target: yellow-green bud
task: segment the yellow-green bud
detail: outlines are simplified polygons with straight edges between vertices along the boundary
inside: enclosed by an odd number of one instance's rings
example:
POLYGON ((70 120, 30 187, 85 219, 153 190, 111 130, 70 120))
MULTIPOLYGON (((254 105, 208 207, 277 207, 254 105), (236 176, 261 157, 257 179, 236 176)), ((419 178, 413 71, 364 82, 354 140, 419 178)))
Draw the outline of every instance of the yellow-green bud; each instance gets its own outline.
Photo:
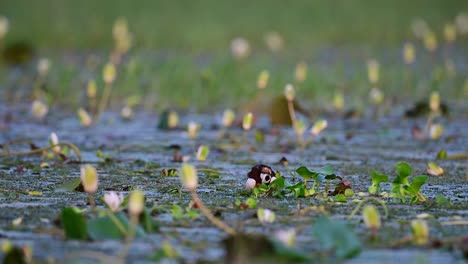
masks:
POLYGON ((93 166, 89 165, 86 165, 82 166, 80 171, 81 173, 81 181, 84 188, 85 192, 92 194, 96 192, 98 187, 98 175, 96 170, 93 166))
POLYGON ((248 113, 244 116, 242 125, 243 129, 247 131, 251 129, 253 124, 253 114, 250 112, 248 113))
POLYGON ((137 216, 141 214, 144 208, 144 193, 140 190, 134 190, 130 193, 129 197, 128 206, 129 213, 132 215, 137 216))
POLYGON ((413 240, 413 242, 417 245, 425 245, 428 243, 429 239, 429 228, 427 222, 424 220, 412 220, 411 223, 411 229, 413 240))
POLYGON ((181 181, 184 187, 189 190, 191 191, 195 191, 198 185, 198 177, 196 167, 190 164, 183 164, 181 170, 181 181))

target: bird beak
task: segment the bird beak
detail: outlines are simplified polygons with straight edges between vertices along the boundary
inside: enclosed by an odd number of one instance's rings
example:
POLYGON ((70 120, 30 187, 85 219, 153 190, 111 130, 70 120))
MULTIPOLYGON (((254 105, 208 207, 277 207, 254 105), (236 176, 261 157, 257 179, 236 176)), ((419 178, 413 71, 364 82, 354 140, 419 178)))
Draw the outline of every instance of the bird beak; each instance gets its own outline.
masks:
POLYGON ((276 179, 276 177, 272 177, 270 183, 274 182, 276 179))
POLYGON ((254 179, 250 178, 248 178, 246 182, 246 189, 249 190, 253 190, 256 186, 256 181, 254 179))

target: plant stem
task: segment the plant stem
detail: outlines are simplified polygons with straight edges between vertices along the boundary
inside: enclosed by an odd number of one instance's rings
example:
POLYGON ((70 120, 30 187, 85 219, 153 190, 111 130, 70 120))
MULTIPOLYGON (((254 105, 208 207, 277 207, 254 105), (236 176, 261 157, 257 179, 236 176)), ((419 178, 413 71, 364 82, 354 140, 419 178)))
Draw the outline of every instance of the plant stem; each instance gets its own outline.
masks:
POLYGON ((107 106, 110 96, 112 88, 112 84, 110 83, 106 83, 104 89, 101 99, 98 106, 98 109, 93 119, 94 122, 97 122, 99 119, 101 115, 107 106))
POLYGON ((388 210, 386 205, 385 202, 380 199, 372 197, 368 197, 360 201, 352 212, 348 217, 348 221, 349 220, 357 213, 364 203, 369 201, 373 201, 378 203, 383 207, 385 215, 384 218, 388 218, 388 210))
POLYGON ((195 190, 191 190, 190 192, 195 203, 203 214, 207 217, 210 222, 220 229, 229 234, 232 235, 236 234, 236 231, 231 227, 214 216, 211 212, 203 203, 198 196, 195 190))
POLYGON ((88 199, 90 204, 92 208, 92 213, 95 214, 96 214, 96 205, 95 200, 93 195, 95 194, 91 193, 88 193, 88 199))
POLYGON ((468 153, 459 153, 461 154, 456 154, 450 155, 443 159, 446 160, 451 160, 464 159, 468 159, 468 153))
POLYGON ((288 110, 292 125, 293 128, 296 133, 296 137, 300 145, 303 146, 302 137, 302 136, 297 133, 297 119, 295 113, 294 106, 294 102, 291 100, 287 100, 287 102, 288 110))
POLYGON ((57 146, 66 146, 72 148, 75 153, 79 161, 81 162, 82 160, 81 152, 79 150, 77 146, 71 143, 63 142, 57 144, 46 147, 41 148, 29 151, 20 152, 16 152, 0 153, 0 158, 5 157, 22 156, 38 154, 48 150, 50 150, 57 146))
POLYGON ((128 232, 122 224, 121 222, 115 215, 111 210, 106 210, 107 214, 111 220, 120 231, 121 231, 123 235, 128 236, 128 232))
POLYGON ((429 130, 434 118, 435 118, 435 112, 431 111, 429 115, 423 131, 423 136, 427 138, 429 133, 429 130))

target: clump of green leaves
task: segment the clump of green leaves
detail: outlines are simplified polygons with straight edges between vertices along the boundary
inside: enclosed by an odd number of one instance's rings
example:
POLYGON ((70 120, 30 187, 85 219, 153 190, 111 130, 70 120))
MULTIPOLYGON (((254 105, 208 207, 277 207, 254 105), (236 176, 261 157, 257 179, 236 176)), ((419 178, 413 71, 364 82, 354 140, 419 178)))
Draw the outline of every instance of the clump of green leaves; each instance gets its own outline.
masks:
POLYGON ((391 192, 392 193, 391 197, 394 197, 400 199, 400 201, 405 202, 409 199, 412 203, 421 202, 425 202, 426 200, 425 196, 420 192, 421 187, 424 185, 428 178, 428 177, 424 175, 418 176, 413 177, 412 182, 409 181, 409 177, 412 172, 412 167, 407 163, 403 162, 399 162, 395 165, 397 176, 392 182, 393 186, 391 192))
POLYGON ((368 187, 368 192, 373 195, 380 193, 381 189, 380 183, 384 182, 388 182, 388 176, 384 174, 379 173, 373 170, 371 171, 372 185, 368 187))
MULTIPOLYGON (((427 201, 425 197, 420 191, 421 187, 425 184, 428 178, 426 175, 414 176, 410 182, 410 177, 412 173, 412 167, 408 163, 404 162, 399 162, 395 164, 395 168, 397 176, 392 182, 392 186, 391 193, 390 197, 399 199, 403 203, 410 201, 412 203, 423 202, 427 201)), ((369 194, 376 194, 380 192, 380 183, 388 181, 388 176, 374 171, 371 172, 372 181, 372 185, 368 188, 369 194)))
POLYGON ((335 174, 332 166, 328 165, 315 170, 310 170, 304 166, 301 167, 296 170, 297 174, 302 177, 303 181, 293 184, 287 181, 278 172, 276 175, 276 179, 268 185, 262 184, 252 190, 255 197, 265 197, 270 195, 281 198, 286 197, 295 197, 295 198, 312 196, 321 194, 325 197, 328 196, 328 191, 330 190, 329 181, 339 178, 340 182, 335 186, 335 190, 331 195, 340 195, 340 197, 344 197, 344 201, 347 201, 346 197, 349 197, 355 194, 350 191, 347 192, 348 196, 346 196, 345 192, 350 189, 350 183, 335 174), (309 180, 314 181, 310 189, 307 184, 309 180), (326 181, 325 187, 321 189, 322 184, 326 181))
POLYGON ((178 205, 174 204, 171 211, 172 215, 173 218, 177 220, 180 219, 194 219, 198 217, 200 215, 199 214, 198 210, 193 209, 189 206, 185 208, 183 208, 178 205))
POLYGON ((337 176, 334 172, 334 170, 332 166, 328 165, 323 167, 316 170, 310 170, 304 166, 300 167, 296 171, 303 179, 303 183, 305 187, 306 185, 308 180, 311 179, 313 180, 313 184, 311 188, 309 189, 305 188, 305 196, 309 196, 311 195, 318 194, 322 183, 325 180, 332 180, 337 178, 337 176))

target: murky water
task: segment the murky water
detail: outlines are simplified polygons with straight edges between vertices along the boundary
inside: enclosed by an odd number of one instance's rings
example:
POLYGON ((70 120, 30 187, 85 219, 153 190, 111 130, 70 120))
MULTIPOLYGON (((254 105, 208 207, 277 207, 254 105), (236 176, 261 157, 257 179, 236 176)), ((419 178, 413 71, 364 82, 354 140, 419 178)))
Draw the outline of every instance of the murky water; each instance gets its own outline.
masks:
MULTIPOLYGON (((289 227, 298 228, 297 247, 309 251, 319 249, 311 231, 311 224, 319 214, 313 211, 301 216, 296 214, 298 200, 305 207, 323 203, 313 198, 270 198, 258 199, 259 207, 268 208, 276 212, 277 222, 263 227, 253 216, 254 210, 241 211, 232 204, 235 199, 245 200, 248 196, 243 189, 249 168, 258 163, 268 164, 291 181, 286 168, 278 163, 281 157, 288 157, 290 170, 304 165, 312 169, 330 164, 346 179, 350 181, 355 192, 365 191, 370 183, 370 169, 388 174, 392 180, 395 175, 393 165, 399 161, 405 161, 413 165, 413 175, 424 174, 427 162, 435 160, 436 153, 443 148, 450 154, 466 152, 468 148, 468 116, 465 109, 457 109, 445 123, 446 129, 443 139, 435 141, 418 141, 412 137, 411 130, 414 125, 424 126, 425 119, 403 119, 397 114, 374 121, 370 119, 346 120, 340 117, 329 117, 329 128, 305 150, 284 147, 291 144, 294 134, 290 129, 282 128, 280 137, 267 133, 263 144, 255 142, 253 131, 247 137, 248 145, 235 149, 222 149, 222 144, 228 141, 216 139, 219 131, 210 127, 220 121, 216 115, 182 115, 183 128, 189 120, 199 121, 203 125, 198 138, 192 143, 184 130, 162 131, 156 129, 158 118, 154 113, 138 113, 132 122, 122 121, 115 113, 106 113, 99 124, 91 128, 82 128, 75 115, 53 114, 44 123, 33 120, 24 108, 12 109, 2 105, 2 111, 12 113, 12 122, 2 122, 4 129, 0 131, 0 143, 20 138, 29 139, 38 146, 46 146, 50 132, 56 132, 62 142, 72 142, 80 148, 85 163, 92 163, 97 166, 100 177, 99 198, 107 190, 126 191, 128 186, 144 190, 149 204, 160 206, 176 204, 185 207, 191 199, 188 193, 173 193, 169 191, 180 187, 179 178, 161 176, 160 171, 164 168, 179 168, 181 164, 172 161, 172 151, 166 148, 172 144, 180 144, 182 155, 191 155, 190 161, 199 168, 212 168, 221 171, 220 177, 210 177, 200 172, 199 196, 210 208, 220 212, 222 218, 231 225, 249 232, 271 232, 289 227), (209 145, 212 149, 206 162, 195 161, 192 146, 209 145), (106 165, 95 155, 98 149, 116 161, 106 165)), ((8 239, 19 245, 31 244, 36 258, 43 260, 52 257, 60 263, 72 255, 87 251, 97 251, 116 256, 124 244, 119 241, 99 241, 91 242, 67 241, 53 223, 64 206, 86 207, 87 195, 79 192, 56 192, 56 185, 79 176, 79 164, 48 160, 38 156, 0 159, 0 243, 8 239), (13 226, 12 221, 20 217, 24 218, 20 226, 13 226), (50 168, 37 168, 43 160, 51 164, 50 168), (42 196, 27 195, 29 191, 42 191, 42 196)), ((348 263, 395 263, 464 263, 458 253, 409 246, 402 249, 389 249, 388 244, 410 234, 407 220, 414 219, 419 213, 429 213, 435 217, 429 220, 432 236, 440 239, 468 234, 467 225, 441 225, 437 223, 455 219, 468 220, 467 160, 446 160, 437 163, 445 169, 445 176, 431 176, 421 191, 431 200, 440 193, 452 200, 452 206, 442 208, 435 206, 400 204, 389 204, 390 215, 379 232, 383 241, 380 246, 366 242, 368 234, 360 220, 351 222, 367 246, 362 254, 348 263)), ((164 212, 154 216, 160 223, 161 231, 136 240, 131 247, 128 262, 145 263, 160 247, 161 241, 168 240, 176 247, 187 261, 221 261, 225 253, 220 242, 226 235, 216 229, 203 217, 193 220, 174 220, 169 212, 164 212)), ((349 202, 343 204, 327 203, 323 204, 332 218, 345 219, 356 205, 349 202)), ((257 126, 269 131, 271 126, 265 118, 260 118, 257 126)), ((243 133, 240 129, 234 128, 228 131, 240 139, 243 133)), ((28 150, 27 145, 11 146, 10 151, 28 150)), ((383 184, 384 189, 389 191, 390 184, 383 184)), ((101 200, 97 199, 98 205, 103 206, 101 200)))

